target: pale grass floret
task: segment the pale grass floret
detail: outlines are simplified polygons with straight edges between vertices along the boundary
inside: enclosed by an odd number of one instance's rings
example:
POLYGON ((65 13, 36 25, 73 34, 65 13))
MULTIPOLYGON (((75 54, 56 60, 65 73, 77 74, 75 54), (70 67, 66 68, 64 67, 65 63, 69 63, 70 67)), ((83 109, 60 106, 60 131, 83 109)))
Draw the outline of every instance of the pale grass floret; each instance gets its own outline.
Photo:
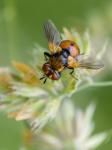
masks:
MULTIPOLYGON (((46 143, 47 145, 48 143, 48 149, 53 150, 67 150, 65 149, 72 150, 90 150, 94 149, 104 142, 106 140, 107 136, 107 134, 105 133, 101 133, 93 135, 92 134, 95 128, 95 125, 93 121, 93 116, 95 109, 95 105, 93 104, 89 105, 84 112, 83 110, 78 108, 74 108, 73 103, 70 101, 65 101, 62 105, 58 114, 55 119, 55 123, 52 125, 54 130, 53 133, 44 132, 44 131, 39 134, 39 136, 37 133, 37 139, 39 139, 46 143)), ((37 140, 37 144, 38 144, 38 140, 37 140)))

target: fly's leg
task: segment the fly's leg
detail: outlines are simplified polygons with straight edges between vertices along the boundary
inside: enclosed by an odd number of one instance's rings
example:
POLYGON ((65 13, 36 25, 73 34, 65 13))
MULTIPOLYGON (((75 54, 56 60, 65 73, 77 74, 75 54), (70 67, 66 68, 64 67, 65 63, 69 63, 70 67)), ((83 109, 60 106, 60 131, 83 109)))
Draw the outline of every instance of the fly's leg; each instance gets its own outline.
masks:
POLYGON ((72 76, 74 72, 74 69, 72 69, 72 71, 70 73, 72 76))
POLYGON ((45 79, 45 76, 44 76, 39 79, 41 80, 45 79))
POLYGON ((45 76, 41 77, 40 80, 43 80, 44 79, 43 83, 45 84, 47 80, 47 77, 45 76))
POLYGON ((47 79, 46 77, 43 83, 45 84, 47 80, 47 79))
POLYGON ((75 80, 79 80, 78 79, 74 74, 73 76, 74 70, 73 68, 71 72, 70 73, 70 74, 75 80))
POLYGON ((51 56, 49 53, 45 52, 44 51, 44 56, 46 61, 48 61, 51 56))

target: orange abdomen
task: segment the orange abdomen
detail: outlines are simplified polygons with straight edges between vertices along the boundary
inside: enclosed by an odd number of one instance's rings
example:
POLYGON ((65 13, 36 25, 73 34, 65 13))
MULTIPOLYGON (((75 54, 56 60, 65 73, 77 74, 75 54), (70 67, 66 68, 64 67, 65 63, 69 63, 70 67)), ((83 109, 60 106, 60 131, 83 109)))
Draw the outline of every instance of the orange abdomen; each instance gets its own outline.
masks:
POLYGON ((65 40, 60 43, 60 47, 65 50, 69 50, 70 54, 70 56, 74 57, 74 58, 80 54, 80 50, 77 44, 73 41, 67 40, 65 40))

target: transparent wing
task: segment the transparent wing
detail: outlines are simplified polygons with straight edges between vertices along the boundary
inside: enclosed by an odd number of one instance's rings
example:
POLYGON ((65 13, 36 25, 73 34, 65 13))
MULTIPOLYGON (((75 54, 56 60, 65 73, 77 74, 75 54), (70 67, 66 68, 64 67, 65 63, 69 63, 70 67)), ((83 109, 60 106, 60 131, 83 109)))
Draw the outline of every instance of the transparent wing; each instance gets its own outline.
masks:
POLYGON ((68 59, 68 67, 71 68, 81 68, 88 69, 92 69, 96 70, 104 67, 104 64, 102 62, 95 60, 91 59, 93 58, 88 57, 88 58, 83 55, 79 55, 78 57, 74 59, 73 57, 69 56, 68 59))
POLYGON ((104 67, 104 65, 101 61, 93 59, 92 57, 89 57, 83 54, 81 55, 80 55, 76 58, 79 64, 79 67, 87 69, 95 69, 96 70, 104 67))
POLYGON ((59 33, 57 29, 51 20, 49 20, 45 22, 44 25, 44 30, 46 37, 48 41, 48 45, 51 52, 52 53, 54 53, 62 49, 59 47, 60 41, 61 43, 61 38, 59 33))
POLYGON ((87 69, 95 69, 96 70, 104 67, 105 66, 101 63, 96 61, 97 62, 94 62, 90 61, 90 62, 87 60, 86 60, 82 62, 79 62, 79 67, 87 69))

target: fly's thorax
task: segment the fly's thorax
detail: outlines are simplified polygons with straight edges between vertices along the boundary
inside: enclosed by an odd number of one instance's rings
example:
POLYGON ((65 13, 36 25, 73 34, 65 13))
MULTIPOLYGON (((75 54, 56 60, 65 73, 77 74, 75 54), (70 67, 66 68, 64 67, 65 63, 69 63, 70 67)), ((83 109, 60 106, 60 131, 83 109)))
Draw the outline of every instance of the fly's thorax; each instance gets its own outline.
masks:
POLYGON ((67 66, 68 62, 68 60, 69 54, 66 58, 65 55, 61 55, 61 58, 63 66, 67 66))
POLYGON ((49 61, 52 67, 55 71, 61 72, 62 71, 64 67, 62 58, 61 54, 55 54, 51 56, 50 61, 49 61))

